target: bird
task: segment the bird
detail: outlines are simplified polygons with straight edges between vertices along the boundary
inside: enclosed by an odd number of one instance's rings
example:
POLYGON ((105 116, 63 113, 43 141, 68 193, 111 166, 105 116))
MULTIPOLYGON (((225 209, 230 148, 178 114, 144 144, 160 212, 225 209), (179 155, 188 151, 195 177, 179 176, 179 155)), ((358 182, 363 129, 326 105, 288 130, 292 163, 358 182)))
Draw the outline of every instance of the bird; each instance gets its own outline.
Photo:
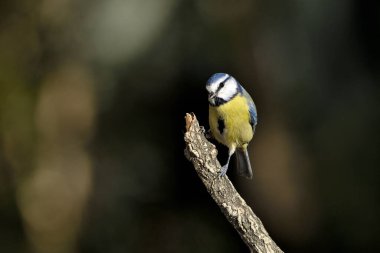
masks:
POLYGON ((253 138, 258 119, 256 107, 252 98, 239 82, 235 78, 228 74, 224 73, 216 73, 209 78, 206 84, 206 89, 208 93, 209 111, 209 123, 212 136, 219 142, 228 148, 228 158, 226 164, 221 169, 219 176, 225 176, 228 169, 231 156, 235 153, 236 155, 237 167, 239 174, 247 178, 252 179, 253 174, 251 165, 248 154, 247 148, 249 143, 253 138))

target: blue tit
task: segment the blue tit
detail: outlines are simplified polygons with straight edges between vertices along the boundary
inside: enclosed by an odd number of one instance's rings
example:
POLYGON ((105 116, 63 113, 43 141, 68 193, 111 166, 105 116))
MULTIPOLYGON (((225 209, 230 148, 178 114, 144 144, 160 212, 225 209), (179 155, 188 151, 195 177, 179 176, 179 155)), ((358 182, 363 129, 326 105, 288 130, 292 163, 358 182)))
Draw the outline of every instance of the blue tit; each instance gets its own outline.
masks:
POLYGON ((247 146, 254 136, 255 129, 257 122, 257 114, 256 107, 251 97, 248 93, 239 83, 236 79, 228 74, 222 73, 216 73, 210 77, 206 84, 206 88, 208 92, 209 110, 209 123, 212 134, 217 141, 228 147, 229 150, 227 163, 221 168, 220 176, 224 176, 228 168, 231 156, 236 152, 237 167, 240 174, 248 178, 252 179, 252 170, 247 150, 247 146))

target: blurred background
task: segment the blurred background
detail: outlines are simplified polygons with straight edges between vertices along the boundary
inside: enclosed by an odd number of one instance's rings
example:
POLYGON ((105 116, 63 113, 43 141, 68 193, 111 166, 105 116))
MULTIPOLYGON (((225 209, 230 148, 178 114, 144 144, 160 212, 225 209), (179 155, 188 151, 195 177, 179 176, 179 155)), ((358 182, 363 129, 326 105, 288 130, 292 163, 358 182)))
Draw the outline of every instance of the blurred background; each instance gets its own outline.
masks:
MULTIPOLYGON (((244 244, 207 193, 191 165, 183 155, 184 114, 193 111, 202 125, 208 128, 208 108, 205 82, 214 72, 226 72, 236 77, 251 94, 258 108, 259 122, 250 151, 254 172, 253 181, 238 177, 233 167, 228 174, 241 194, 259 217, 277 244, 286 252, 379 252, 380 216, 379 200, 380 128, 380 9, 377 1, 225 0, 221 1, 209 0, 181 1, 167 0, 94 0, 1 0, 0 5, 0 252, 22 253, 217 252, 249 252, 244 244)), ((226 148, 218 146, 221 162, 226 160, 226 148)))

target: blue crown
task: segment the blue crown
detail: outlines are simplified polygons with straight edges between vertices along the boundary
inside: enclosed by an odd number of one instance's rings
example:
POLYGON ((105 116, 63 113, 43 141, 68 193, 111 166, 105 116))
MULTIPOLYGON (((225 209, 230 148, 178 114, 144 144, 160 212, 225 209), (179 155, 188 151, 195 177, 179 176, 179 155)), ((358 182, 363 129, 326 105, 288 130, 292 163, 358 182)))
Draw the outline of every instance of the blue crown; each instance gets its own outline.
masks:
POLYGON ((225 73, 216 73, 212 75, 208 80, 206 84, 207 85, 212 85, 210 84, 214 83, 219 80, 222 81, 226 79, 226 78, 230 76, 229 75, 225 73))

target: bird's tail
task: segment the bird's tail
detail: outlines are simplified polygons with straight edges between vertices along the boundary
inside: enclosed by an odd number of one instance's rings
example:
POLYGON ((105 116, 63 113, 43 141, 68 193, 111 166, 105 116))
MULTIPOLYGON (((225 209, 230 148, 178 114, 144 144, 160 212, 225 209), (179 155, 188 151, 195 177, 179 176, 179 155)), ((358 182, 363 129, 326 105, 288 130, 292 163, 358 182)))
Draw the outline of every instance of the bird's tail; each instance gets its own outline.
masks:
POLYGON ((235 154, 236 152, 237 169, 239 174, 246 177, 247 178, 251 179, 253 175, 251 166, 247 150, 247 148, 237 148, 235 154))

